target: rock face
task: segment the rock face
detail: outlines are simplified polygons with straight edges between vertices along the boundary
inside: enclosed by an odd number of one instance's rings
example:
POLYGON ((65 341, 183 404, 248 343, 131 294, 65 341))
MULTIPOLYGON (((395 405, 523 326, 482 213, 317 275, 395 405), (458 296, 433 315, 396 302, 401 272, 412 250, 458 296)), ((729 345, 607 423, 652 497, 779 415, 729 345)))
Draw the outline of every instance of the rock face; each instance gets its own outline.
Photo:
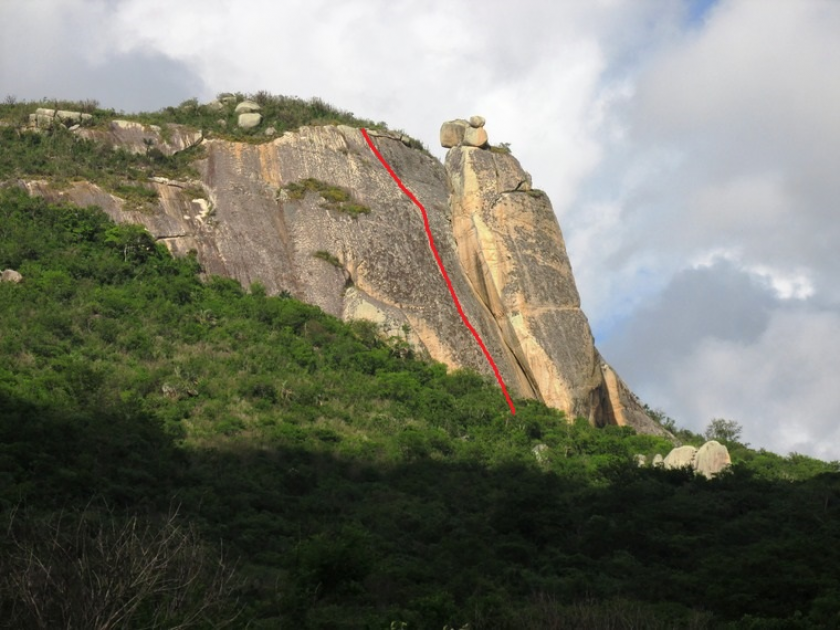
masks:
POLYGON ((552 406, 565 410, 568 415, 587 417, 594 424, 631 425, 641 430, 654 431, 655 427, 618 377, 597 353, 587 319, 580 308, 580 302, 560 227, 546 194, 530 189, 530 178, 513 155, 460 146, 450 150, 445 161, 451 185, 452 229, 461 265, 477 298, 493 318, 518 371, 520 391, 530 391, 552 406))
MULTIPOLYGON (((75 182, 60 190, 38 181, 24 183, 32 193, 85 205, 99 205, 117 221, 141 223, 176 255, 195 251, 206 273, 233 277, 246 286, 260 281, 271 295, 286 291, 343 319, 365 318, 381 325, 387 334, 405 335, 420 353, 453 367, 468 367, 493 377, 484 356, 460 318, 429 249, 421 215, 371 153, 359 129, 343 126, 305 127, 260 144, 201 138, 198 132, 172 125, 165 135, 154 128, 113 123, 110 131, 84 129, 86 137, 133 148, 159 146, 163 152, 202 143, 205 156, 195 163, 201 177, 195 181, 154 180, 159 199, 156 211, 129 209, 122 200, 87 182, 75 182), (310 177, 350 191, 354 203, 371 209, 356 217, 328 207, 317 192, 308 192, 302 199, 292 198, 283 187, 310 177), (331 261, 315 254, 329 252, 331 261)), ((425 207, 438 250, 467 317, 479 333, 512 394, 540 399, 573 417, 584 416, 597 425, 628 424, 643 432, 666 433, 647 417, 638 401, 595 349, 587 321, 582 311, 560 229, 546 195, 531 189, 530 177, 513 156, 464 145, 461 131, 484 131, 484 120, 476 116, 470 121, 449 121, 441 130, 456 141, 444 164, 408 146, 399 134, 371 131, 370 135, 389 164, 425 207)))
POLYGON ((536 459, 537 463, 542 464, 547 464, 549 461, 549 447, 545 444, 536 444, 532 449, 532 452, 536 459))
POLYGON ((118 147, 135 154, 143 154, 154 148, 167 156, 197 145, 203 140, 202 132, 179 125, 172 124, 166 125, 166 129, 156 125, 145 125, 139 122, 120 120, 113 120, 104 128, 82 128, 75 131, 76 135, 86 139, 102 143, 112 147, 118 147))

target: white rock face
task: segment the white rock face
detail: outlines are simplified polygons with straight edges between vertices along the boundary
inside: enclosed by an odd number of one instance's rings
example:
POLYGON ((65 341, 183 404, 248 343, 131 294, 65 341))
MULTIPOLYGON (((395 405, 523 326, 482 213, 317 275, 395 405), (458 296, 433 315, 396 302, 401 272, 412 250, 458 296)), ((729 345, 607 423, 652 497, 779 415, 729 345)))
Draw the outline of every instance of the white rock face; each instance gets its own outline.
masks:
POLYGON ((119 120, 112 120, 105 128, 101 127, 91 128, 82 127, 74 132, 80 137, 114 147, 119 147, 135 154, 146 154, 152 147, 167 156, 197 145, 203 140, 202 132, 181 125, 167 124, 165 133, 161 127, 154 125, 147 125, 135 121, 119 120))

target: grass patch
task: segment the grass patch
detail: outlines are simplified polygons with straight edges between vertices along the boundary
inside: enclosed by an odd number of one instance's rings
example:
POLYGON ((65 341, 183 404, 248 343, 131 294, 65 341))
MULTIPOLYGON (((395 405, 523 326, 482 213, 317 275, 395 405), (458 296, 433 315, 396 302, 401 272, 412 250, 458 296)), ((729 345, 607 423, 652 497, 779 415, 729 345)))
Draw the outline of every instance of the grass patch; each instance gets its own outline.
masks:
POLYGON ((308 192, 318 193, 324 201, 322 207, 348 214, 355 218, 361 215, 370 213, 370 208, 352 201, 352 196, 350 192, 342 187, 336 186, 314 178, 308 178, 295 182, 291 182, 280 189, 286 191, 288 197, 294 200, 303 200, 308 192))
POLYGON ((136 154, 78 137, 62 125, 57 125, 51 129, 38 131, 22 130, 14 126, 0 127, 0 181, 18 179, 45 179, 57 186, 80 180, 89 181, 119 196, 127 195, 126 200, 147 203, 156 199, 158 194, 145 182, 156 176, 172 179, 185 179, 199 176, 191 163, 203 155, 203 147, 194 147, 168 156, 158 151, 150 151, 146 154, 136 154))
POLYGON ((319 250, 313 253, 313 257, 323 260, 327 262, 333 266, 341 269, 342 265, 339 259, 334 255, 324 250, 319 250))
POLYGON ((159 194, 156 189, 147 184, 141 183, 119 183, 112 186, 113 192, 125 200, 129 206, 141 207, 145 207, 155 202, 159 199, 159 194))
POLYGON ((510 143, 501 143, 498 145, 490 145, 490 151, 494 153, 505 154, 511 154, 510 143))

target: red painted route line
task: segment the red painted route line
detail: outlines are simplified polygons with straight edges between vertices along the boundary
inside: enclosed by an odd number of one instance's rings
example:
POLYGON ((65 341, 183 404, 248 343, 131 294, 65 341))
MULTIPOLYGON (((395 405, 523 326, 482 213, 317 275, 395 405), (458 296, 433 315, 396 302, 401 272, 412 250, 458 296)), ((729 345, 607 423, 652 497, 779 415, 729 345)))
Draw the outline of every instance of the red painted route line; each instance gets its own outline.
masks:
POLYGON ((402 191, 420 210, 423 220, 430 247, 442 275, 458 312, 464 324, 476 340, 492 369, 513 415, 517 412, 497 366, 478 333, 472 325, 466 315, 455 292, 454 288, 435 245, 426 210, 416 197, 403 183, 378 150, 370 138, 366 129, 362 128, 361 132, 370 148, 402 191))

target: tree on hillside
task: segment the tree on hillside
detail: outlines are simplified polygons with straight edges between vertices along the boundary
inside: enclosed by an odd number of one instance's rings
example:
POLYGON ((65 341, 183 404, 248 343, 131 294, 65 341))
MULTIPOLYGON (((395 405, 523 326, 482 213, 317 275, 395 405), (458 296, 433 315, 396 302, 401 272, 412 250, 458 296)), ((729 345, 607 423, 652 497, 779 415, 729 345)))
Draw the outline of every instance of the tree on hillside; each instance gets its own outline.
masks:
POLYGON ((715 440, 725 442, 736 442, 740 441, 742 431, 742 427, 737 421, 720 418, 715 418, 710 422, 705 431, 704 435, 707 440, 715 440))

